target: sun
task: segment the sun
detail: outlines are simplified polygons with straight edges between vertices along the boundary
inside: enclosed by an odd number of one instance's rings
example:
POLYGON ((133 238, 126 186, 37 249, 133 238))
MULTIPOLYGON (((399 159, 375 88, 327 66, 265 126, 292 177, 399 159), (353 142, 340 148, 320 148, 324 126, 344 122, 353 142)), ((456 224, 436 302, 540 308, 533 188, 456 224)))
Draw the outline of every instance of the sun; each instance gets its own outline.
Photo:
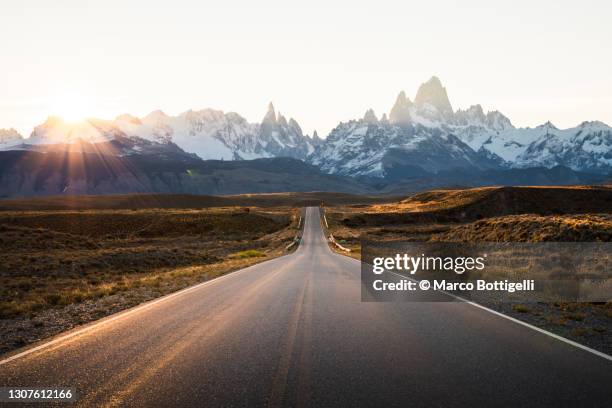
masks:
POLYGON ((84 95, 74 91, 68 91, 58 95, 51 101, 50 114, 54 116, 58 116, 66 121, 73 122, 82 121, 91 115, 93 107, 91 101, 87 99, 84 95))

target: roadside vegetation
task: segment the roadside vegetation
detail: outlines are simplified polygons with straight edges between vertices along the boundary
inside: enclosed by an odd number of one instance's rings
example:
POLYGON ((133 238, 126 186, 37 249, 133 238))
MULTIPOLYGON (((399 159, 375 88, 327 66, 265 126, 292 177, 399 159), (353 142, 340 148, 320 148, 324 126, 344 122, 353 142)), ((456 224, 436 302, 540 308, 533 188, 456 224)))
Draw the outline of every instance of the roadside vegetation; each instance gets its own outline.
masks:
MULTIPOLYGON (((370 205, 348 205, 326 209, 330 231, 338 242, 352 250, 348 255, 359 259, 362 239, 375 241, 460 242, 610 242, 612 238, 612 188, 608 186, 579 186, 575 187, 493 187, 469 189, 437 190, 418 194, 395 202, 370 205)), ((491 307, 540 327, 612 354, 612 303, 538 303, 524 304, 486 304, 491 307)))
POLYGON ((64 211, 0 211, 0 329, 3 334, 0 344, 1 353, 154 298, 285 253, 285 248, 295 237, 299 212, 289 207, 248 208, 242 207, 199 209, 92 210, 64 211))

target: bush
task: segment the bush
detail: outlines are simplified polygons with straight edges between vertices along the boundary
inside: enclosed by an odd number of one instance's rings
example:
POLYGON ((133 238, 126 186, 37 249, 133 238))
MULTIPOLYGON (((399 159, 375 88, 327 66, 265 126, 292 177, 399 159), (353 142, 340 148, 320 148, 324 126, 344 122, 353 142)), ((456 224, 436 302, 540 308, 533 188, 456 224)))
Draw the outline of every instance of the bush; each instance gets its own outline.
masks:
POLYGON ((262 252, 258 250, 246 250, 234 254, 232 257, 234 258, 241 259, 257 257, 266 257, 265 253, 262 252))

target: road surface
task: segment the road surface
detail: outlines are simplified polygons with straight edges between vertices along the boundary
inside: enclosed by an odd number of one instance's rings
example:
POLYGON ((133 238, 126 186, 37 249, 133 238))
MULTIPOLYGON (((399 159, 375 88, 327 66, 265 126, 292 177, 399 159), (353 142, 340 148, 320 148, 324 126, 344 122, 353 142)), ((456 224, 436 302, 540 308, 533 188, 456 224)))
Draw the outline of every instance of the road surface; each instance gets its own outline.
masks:
POLYGON ((322 231, 317 208, 307 208, 303 239, 295 253, 238 271, 156 303, 117 316, 87 330, 0 365, 0 386, 61 386, 77 388, 79 406, 181 407, 238 406, 441 406, 445 407, 462 406, 567 406, 612 406, 612 362, 466 303, 360 303, 360 269, 358 261, 330 252, 322 231))

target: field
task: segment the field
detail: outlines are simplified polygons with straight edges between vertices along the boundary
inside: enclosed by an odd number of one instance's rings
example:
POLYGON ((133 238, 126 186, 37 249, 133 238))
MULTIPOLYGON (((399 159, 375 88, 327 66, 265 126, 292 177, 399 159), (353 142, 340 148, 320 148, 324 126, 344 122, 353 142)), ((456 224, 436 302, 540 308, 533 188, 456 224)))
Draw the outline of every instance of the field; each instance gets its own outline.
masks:
POLYGON ((301 192, 297 193, 274 193, 230 195, 219 196, 168 194, 131 194, 76 196, 57 196, 34 198, 20 198, 0 200, 0 211, 67 210, 116 210, 139 209, 185 209, 238 206, 271 207, 293 207, 316 206, 321 204, 334 206, 341 205, 384 203, 396 201, 399 197, 389 196, 373 196, 323 192, 301 192))
MULTIPOLYGON (((454 190, 437 190, 406 197, 361 196, 333 193, 283 193, 229 196, 143 195, 87 196, 0 200, 0 329, 3 334, 0 344, 0 354, 171 292, 283 254, 298 232, 299 207, 323 204, 329 224, 329 231, 341 245, 352 249, 350 256, 360 258, 360 240, 364 238, 379 241, 537 242, 560 241, 580 242, 593 241, 611 242, 612 237, 612 187, 496 187, 454 190)), ((503 312, 605 351, 612 352, 612 304, 553 303, 495 305, 503 312)))
MULTIPOLYGON (((359 259, 362 239, 378 242, 402 241, 471 242, 612 242, 612 189, 608 186, 589 187, 578 186, 574 187, 495 187, 453 190, 437 190, 419 194, 393 202, 368 205, 346 205, 326 209, 329 231, 341 245, 350 249, 349 255, 359 259)), ((487 305, 512 316, 601 350, 612 354, 612 303, 536 303, 525 304, 500 303, 487 305)))
POLYGON ((65 210, 0 211, 0 329, 3 333, 0 343, 0 353, 19 347, 154 298, 243 267, 286 253, 285 248, 297 234, 298 210, 290 207, 213 207, 202 209, 65 210))

